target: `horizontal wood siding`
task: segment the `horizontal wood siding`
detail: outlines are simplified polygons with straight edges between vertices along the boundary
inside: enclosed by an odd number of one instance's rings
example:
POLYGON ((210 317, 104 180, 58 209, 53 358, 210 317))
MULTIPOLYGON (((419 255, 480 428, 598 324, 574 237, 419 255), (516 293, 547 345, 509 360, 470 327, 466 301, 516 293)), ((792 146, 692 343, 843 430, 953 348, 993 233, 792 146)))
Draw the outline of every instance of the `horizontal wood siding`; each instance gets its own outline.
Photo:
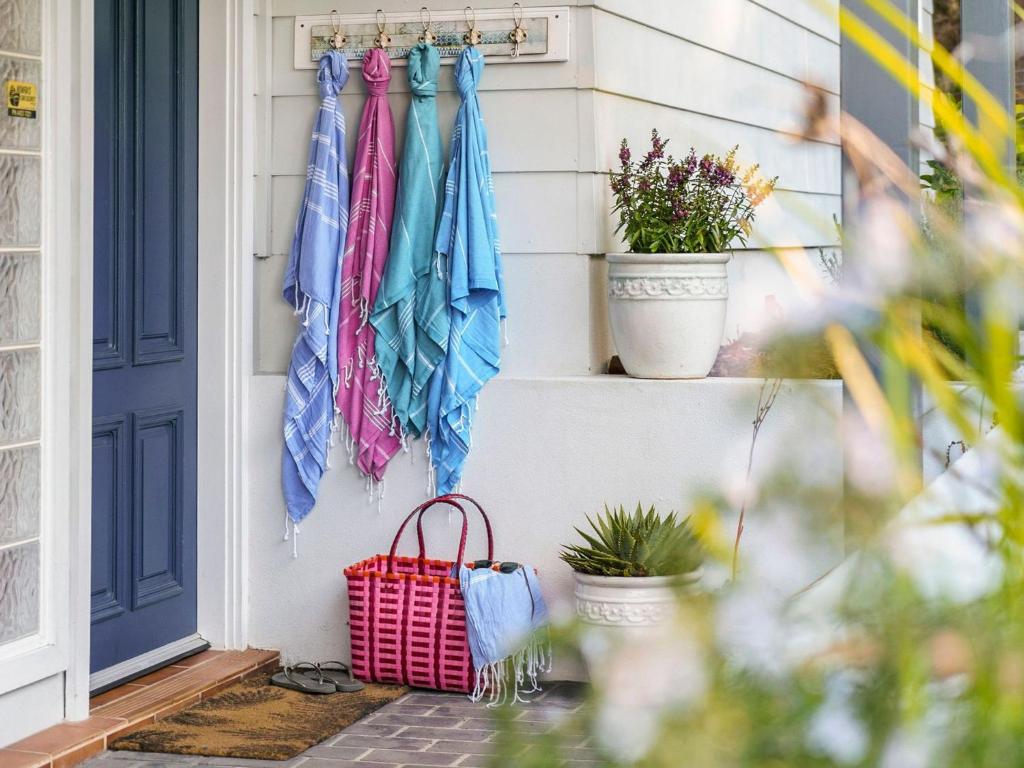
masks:
MULTIPOLYGON (((571 6, 571 61, 525 65, 488 62, 479 93, 488 128, 506 268, 512 344, 505 350, 502 377, 576 376, 599 371, 610 353, 604 306, 602 253, 618 249, 607 186, 607 170, 614 165, 620 138, 642 144, 654 125, 673 140, 677 154, 692 145, 703 151, 723 152, 739 143, 743 162, 760 162, 766 173, 779 175, 780 194, 764 209, 751 245, 759 249, 788 245, 825 246, 836 244, 833 218, 839 214, 839 147, 830 144, 797 140, 806 101, 805 79, 826 90, 830 105, 837 108, 839 53, 834 17, 811 10, 793 11, 790 0, 584 0, 557 3, 571 6)), ((293 15, 329 12, 333 6, 320 0, 267 0, 271 18, 257 18, 257 59, 263 63, 256 93, 256 249, 258 257, 255 292, 256 372, 283 374, 295 334, 295 320, 278 293, 304 182, 309 130, 318 102, 314 71, 292 69, 293 15)), ((738 254, 729 270, 733 299, 728 317, 734 331, 759 325, 766 295, 788 300, 793 288, 772 255, 762 250, 738 254)), ((349 127, 349 153, 353 152, 365 91, 356 67, 341 99, 349 127)), ((443 68, 437 105, 445 143, 459 102, 449 66, 443 68)), ((409 97, 405 68, 395 68, 390 92, 400 147, 409 97)), ((380 3, 357 0, 346 5, 345 12, 372 13, 380 3)), ((384 9, 416 12, 422 3, 400 2, 384 9)), ((462 9, 464 2, 431 3, 432 10, 462 9)), ((530 0, 524 6, 552 4, 530 0)))

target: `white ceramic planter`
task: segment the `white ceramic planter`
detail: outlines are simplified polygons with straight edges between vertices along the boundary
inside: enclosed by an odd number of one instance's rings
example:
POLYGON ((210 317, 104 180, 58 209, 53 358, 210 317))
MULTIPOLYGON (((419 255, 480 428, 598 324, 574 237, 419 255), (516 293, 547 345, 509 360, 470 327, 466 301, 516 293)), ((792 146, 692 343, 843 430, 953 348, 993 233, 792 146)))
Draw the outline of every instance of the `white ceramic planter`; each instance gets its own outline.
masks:
POLYGON ((702 575, 698 572, 679 576, 643 577, 611 577, 574 573, 576 581, 575 593, 578 616, 584 623, 604 628, 615 642, 643 636, 649 631, 671 620, 675 614, 680 587, 693 589, 702 575))
POLYGON ((653 254, 624 253, 605 255, 609 266, 608 287, 610 324, 617 351, 627 373, 634 378, 705 378, 713 365, 721 345, 726 313, 728 290, 726 266, 731 254, 653 254))

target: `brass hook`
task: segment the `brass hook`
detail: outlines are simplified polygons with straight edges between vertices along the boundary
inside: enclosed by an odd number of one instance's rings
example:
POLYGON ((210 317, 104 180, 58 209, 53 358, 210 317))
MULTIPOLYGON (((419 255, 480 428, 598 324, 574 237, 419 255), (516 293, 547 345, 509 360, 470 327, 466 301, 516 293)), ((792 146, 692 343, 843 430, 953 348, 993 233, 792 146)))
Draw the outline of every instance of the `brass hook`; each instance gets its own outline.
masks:
POLYGON ((481 33, 476 29, 475 22, 475 11, 472 6, 466 6, 464 13, 468 29, 467 33, 463 37, 463 42, 469 46, 474 46, 480 43, 482 38, 481 33))
POLYGON ((520 54, 520 45, 527 40, 527 32, 522 26, 523 13, 522 8, 519 2, 514 2, 512 11, 513 15, 514 26, 513 30, 509 32, 508 38, 512 45, 511 58, 518 58, 520 54))
POLYGON ((374 40, 374 44, 377 48, 385 49, 391 44, 391 37, 385 32, 387 16, 381 9, 377 9, 376 14, 376 22, 378 33, 374 40))
POLYGON ((340 24, 340 19, 336 9, 332 9, 330 15, 330 21, 333 29, 333 33, 329 41, 330 46, 336 50, 342 50, 347 41, 340 24))
POLYGON ((422 27, 422 31, 419 37, 419 41, 427 44, 434 45, 437 39, 436 35, 431 29, 431 13, 428 7, 424 6, 420 10, 420 19, 422 27), (426 19, 424 22, 424 12, 426 12, 426 19))

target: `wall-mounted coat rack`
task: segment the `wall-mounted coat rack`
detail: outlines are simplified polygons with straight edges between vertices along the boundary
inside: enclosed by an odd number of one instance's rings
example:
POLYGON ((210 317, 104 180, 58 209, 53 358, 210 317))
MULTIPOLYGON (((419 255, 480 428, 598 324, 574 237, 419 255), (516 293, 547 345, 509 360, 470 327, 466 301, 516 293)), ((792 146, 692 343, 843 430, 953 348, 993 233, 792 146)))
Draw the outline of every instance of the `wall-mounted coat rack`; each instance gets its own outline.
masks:
MULTIPOLYGON (((418 43, 424 32, 425 16, 418 12, 389 13, 385 10, 384 14, 331 14, 296 16, 294 26, 294 68, 299 69, 315 69, 320 58, 331 46, 332 39, 339 30, 344 41, 340 48, 351 64, 359 64, 367 49, 374 47, 381 32, 379 25, 383 17, 388 41, 387 50, 394 65, 404 65, 410 48, 418 43)), ((477 47, 487 59, 513 63, 564 61, 569 60, 569 7, 549 7, 513 8, 511 3, 503 8, 473 9, 473 20, 480 39, 477 47)), ((468 27, 466 11, 460 9, 431 12, 428 24, 444 62, 450 62, 462 50, 468 27)))

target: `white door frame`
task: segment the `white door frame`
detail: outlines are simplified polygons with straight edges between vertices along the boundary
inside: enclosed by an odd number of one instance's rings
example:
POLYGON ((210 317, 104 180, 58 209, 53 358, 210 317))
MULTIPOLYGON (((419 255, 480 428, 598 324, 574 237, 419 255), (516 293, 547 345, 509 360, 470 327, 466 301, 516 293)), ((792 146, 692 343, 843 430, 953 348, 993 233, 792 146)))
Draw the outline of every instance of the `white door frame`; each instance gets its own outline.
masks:
MULTIPOLYGON (((246 420, 252 345, 251 321, 253 213, 253 87, 255 66, 253 0, 199 0, 199 73, 198 330, 198 632, 217 648, 245 648, 247 540, 245 461, 246 420)), ((67 99, 67 113, 77 118, 60 124, 54 144, 67 158, 54 157, 65 190, 59 193, 55 210, 66 214, 61 231, 76 233, 78 258, 59 263, 68 270, 54 291, 68 303, 52 302, 48 320, 68 338, 71 374, 60 394, 69 399, 67 457, 54 456, 70 467, 67 515, 69 545, 66 561, 69 586, 65 643, 57 645, 67 663, 57 665, 55 672, 65 669, 65 716, 72 721, 88 717, 90 647, 92 296, 93 0, 55 0, 52 21, 57 49, 78 55, 73 67, 65 68, 66 87, 55 77, 54 98, 67 99)))
POLYGON ((198 304, 199 351, 198 358, 198 632, 216 647, 239 649, 247 646, 247 576, 248 541, 246 459, 248 380, 252 368, 253 180, 253 112, 256 53, 254 45, 254 0, 199 0, 199 205, 198 228, 199 257, 198 304))

